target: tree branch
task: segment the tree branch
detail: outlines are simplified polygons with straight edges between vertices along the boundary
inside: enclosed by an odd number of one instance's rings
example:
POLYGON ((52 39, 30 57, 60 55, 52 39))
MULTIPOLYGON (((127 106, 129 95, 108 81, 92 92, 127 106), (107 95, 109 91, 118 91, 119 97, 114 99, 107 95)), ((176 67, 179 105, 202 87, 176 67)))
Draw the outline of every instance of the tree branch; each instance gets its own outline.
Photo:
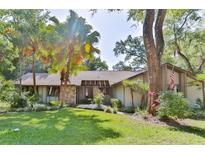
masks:
MULTIPOLYGON (((188 65, 188 69, 193 73, 194 73, 194 71, 190 62, 188 58, 181 52, 181 48, 180 48, 176 35, 175 30, 174 28, 174 41, 177 51, 177 52, 184 60, 187 64, 188 65)), ((173 27, 175 28, 175 26, 173 27)))
POLYGON ((180 32, 183 27, 186 23, 188 18, 195 10, 192 10, 185 16, 184 21, 180 27, 177 31, 177 33, 180 32))
POLYGON ((166 14, 166 10, 164 9, 159 9, 157 14, 157 18, 155 24, 155 36, 156 46, 158 57, 160 60, 162 56, 163 54, 164 48, 164 44, 163 29, 163 24, 166 14))
POLYGON ((146 51, 146 53, 150 51, 150 48, 154 48, 155 46, 155 45, 153 37, 153 24, 154 20, 155 10, 151 9, 147 9, 149 10, 146 10, 145 18, 143 26, 143 35, 144 43, 146 51))
POLYGON ((202 59, 202 61, 198 69, 200 71, 202 71, 202 69, 205 64, 205 59, 202 59))

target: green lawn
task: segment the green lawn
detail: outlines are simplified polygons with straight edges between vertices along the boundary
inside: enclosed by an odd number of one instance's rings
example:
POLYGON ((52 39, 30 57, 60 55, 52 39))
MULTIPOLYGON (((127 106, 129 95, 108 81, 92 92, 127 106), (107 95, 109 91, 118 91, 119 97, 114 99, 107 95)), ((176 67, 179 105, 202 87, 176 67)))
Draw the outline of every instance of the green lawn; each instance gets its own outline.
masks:
POLYGON ((165 126, 161 126, 131 119, 125 115, 117 115, 96 111, 70 108, 68 109, 62 109, 57 111, 22 113, 12 113, 4 115, 0 115, 0 144, 205 144, 205 120, 198 121, 194 120, 188 120, 192 126, 180 128, 165 126), (20 128, 20 131, 13 131, 14 128, 20 128))

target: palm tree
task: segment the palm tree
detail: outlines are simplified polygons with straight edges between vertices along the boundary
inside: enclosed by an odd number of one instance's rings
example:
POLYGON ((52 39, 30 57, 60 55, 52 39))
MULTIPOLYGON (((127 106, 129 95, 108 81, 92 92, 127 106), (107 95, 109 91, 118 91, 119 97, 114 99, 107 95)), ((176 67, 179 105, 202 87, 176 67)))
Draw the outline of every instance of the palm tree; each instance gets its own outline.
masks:
POLYGON ((144 102, 144 96, 148 90, 149 88, 148 89, 148 84, 143 82, 142 80, 132 81, 128 80, 124 80, 123 82, 123 86, 124 86, 130 89, 130 91, 132 102, 132 107, 135 108, 134 103, 134 91, 140 91, 138 92, 142 93, 141 101, 141 105, 142 107, 142 103, 144 102))
POLYGON ((59 72, 61 75, 61 81, 60 94, 61 106, 63 106, 66 101, 66 89, 67 85, 69 82, 69 76, 74 75, 85 68, 84 64, 83 66, 83 61, 86 60, 90 59, 94 59, 94 53, 99 53, 99 50, 93 46, 96 43, 98 43, 100 35, 97 31, 93 31, 91 25, 87 24, 84 18, 78 16, 74 11, 70 11, 70 15, 69 15, 64 23, 60 23, 54 16, 50 19, 56 24, 52 26, 49 26, 53 28, 56 29, 52 32, 56 34, 51 36, 52 38, 50 42, 52 42, 50 48, 50 52, 46 54, 45 59, 50 59, 51 68, 50 68, 49 72, 55 73, 59 72), (52 37, 55 36, 55 38, 52 37))
POLYGON ((12 18, 12 22, 16 25, 16 31, 19 36, 20 34, 20 37, 17 37, 14 43, 15 44, 21 48, 20 50, 22 50, 24 56, 31 57, 32 61, 33 84, 34 88, 34 93, 36 94, 37 91, 36 82, 35 68, 36 54, 42 47, 42 43, 45 39, 42 34, 48 20, 49 16, 47 11, 41 10, 12 10, 11 13, 12 18))
POLYGON ((136 82, 127 80, 123 81, 123 86, 124 86, 130 89, 131 99, 131 101, 133 109, 135 108, 134 103, 134 92, 136 89, 136 82))

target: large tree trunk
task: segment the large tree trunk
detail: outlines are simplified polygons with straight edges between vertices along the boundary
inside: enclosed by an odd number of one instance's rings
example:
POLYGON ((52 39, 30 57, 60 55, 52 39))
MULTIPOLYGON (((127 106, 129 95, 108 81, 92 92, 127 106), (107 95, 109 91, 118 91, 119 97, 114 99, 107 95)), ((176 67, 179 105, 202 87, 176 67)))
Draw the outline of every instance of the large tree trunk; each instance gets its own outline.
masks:
POLYGON ((202 90, 203 98, 204 110, 205 108, 205 88, 204 90, 205 86, 204 81, 202 81, 202 90))
POLYGON ((35 53, 34 55, 35 51, 32 56, 32 68, 33 82, 34 94, 38 93, 37 92, 36 81, 35 66, 35 53))
POLYGON ((63 69, 61 73, 61 79, 60 77, 61 82, 60 89, 60 105, 62 108, 65 102, 65 73, 63 69))
POLYGON ((148 112, 153 115, 155 115, 156 109, 155 100, 159 99, 158 98, 158 93, 161 91, 162 87, 162 83, 161 85, 162 79, 161 67, 160 63, 161 57, 163 53, 164 47, 164 42, 162 30, 163 22, 165 17, 166 11, 164 10, 159 10, 157 16, 157 18, 155 24, 155 39, 154 41, 153 31, 153 27, 155 16, 155 10, 146 10, 145 18, 143 26, 143 33, 144 43, 146 51, 147 62, 148 70, 149 91, 150 95, 149 94, 149 99, 148 112), (155 46, 155 42, 156 40, 156 44, 155 46))
POLYGON ((140 107, 142 110, 145 106, 145 94, 142 94, 141 98, 141 102, 140 107))

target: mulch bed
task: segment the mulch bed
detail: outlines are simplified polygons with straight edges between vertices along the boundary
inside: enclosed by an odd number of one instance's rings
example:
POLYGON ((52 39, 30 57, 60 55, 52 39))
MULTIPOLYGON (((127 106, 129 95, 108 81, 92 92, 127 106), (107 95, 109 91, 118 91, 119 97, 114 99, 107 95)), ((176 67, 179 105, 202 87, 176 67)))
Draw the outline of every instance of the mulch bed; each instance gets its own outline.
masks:
POLYGON ((78 105, 77 108, 87 109, 98 110, 104 111, 104 110, 108 108, 106 105, 100 104, 101 105, 93 104, 81 104, 83 105, 78 105))
POLYGON ((181 119, 177 119, 166 117, 162 118, 154 117, 151 115, 143 115, 135 113, 136 114, 134 114, 130 116, 132 119, 145 121, 146 122, 160 125, 165 126, 173 126, 175 127, 180 126, 184 126, 188 124, 186 123, 185 122, 185 121, 181 119))

